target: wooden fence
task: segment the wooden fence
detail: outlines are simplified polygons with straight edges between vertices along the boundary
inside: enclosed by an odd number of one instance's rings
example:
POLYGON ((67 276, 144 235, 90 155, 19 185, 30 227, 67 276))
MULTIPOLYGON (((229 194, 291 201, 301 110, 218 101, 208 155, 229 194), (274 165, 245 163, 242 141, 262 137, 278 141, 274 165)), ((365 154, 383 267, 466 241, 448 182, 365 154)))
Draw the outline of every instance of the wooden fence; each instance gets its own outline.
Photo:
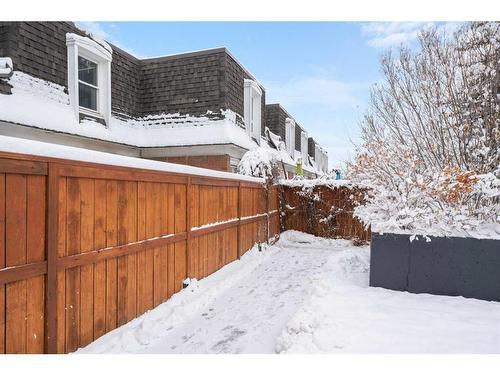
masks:
POLYGON ((196 176, 6 153, 0 153, 0 353, 70 353, 160 304, 182 288, 185 277, 203 278, 241 256, 257 242, 263 242, 280 233, 277 189, 266 190, 263 185, 253 182, 196 176))
POLYGON ((318 185, 311 188, 304 189, 299 186, 292 186, 280 185, 281 210, 284 214, 282 220, 282 230, 297 230, 318 236, 351 239, 357 239, 363 241, 371 240, 371 232, 369 228, 365 228, 363 224, 353 216, 353 210, 356 204, 351 197, 363 193, 363 190, 349 186, 318 185))

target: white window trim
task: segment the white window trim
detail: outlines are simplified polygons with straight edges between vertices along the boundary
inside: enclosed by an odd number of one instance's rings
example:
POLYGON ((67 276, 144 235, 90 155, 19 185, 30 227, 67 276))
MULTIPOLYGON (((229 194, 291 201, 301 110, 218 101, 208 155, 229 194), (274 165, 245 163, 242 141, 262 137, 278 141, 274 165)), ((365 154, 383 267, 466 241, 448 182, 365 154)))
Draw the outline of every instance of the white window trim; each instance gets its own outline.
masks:
POLYGON ((68 68, 68 88, 70 100, 70 104, 74 111, 75 116, 78 120, 80 112, 95 117, 102 118, 108 126, 111 116, 111 70, 112 52, 90 38, 67 32, 66 37, 68 68), (78 68, 78 55, 93 62, 98 65, 98 82, 97 111, 79 106, 79 89, 78 68))
POLYGON ((315 159, 314 157, 317 166, 319 170, 325 172, 325 174, 328 170, 328 157, 326 152, 317 144, 315 144, 315 159))
POLYGON ((262 91, 259 85, 255 81, 248 79, 244 79, 244 115, 245 129, 248 136, 255 139, 260 146, 261 134, 261 118, 262 110, 261 105, 262 91))
POLYGON ((307 164, 308 156, 308 136, 307 132, 303 131, 301 133, 301 148, 302 158, 305 164, 306 162, 307 164))
POLYGON ((291 157, 294 158, 295 144, 295 122, 294 120, 290 118, 286 118, 285 123, 285 142, 287 149, 288 152, 291 157))

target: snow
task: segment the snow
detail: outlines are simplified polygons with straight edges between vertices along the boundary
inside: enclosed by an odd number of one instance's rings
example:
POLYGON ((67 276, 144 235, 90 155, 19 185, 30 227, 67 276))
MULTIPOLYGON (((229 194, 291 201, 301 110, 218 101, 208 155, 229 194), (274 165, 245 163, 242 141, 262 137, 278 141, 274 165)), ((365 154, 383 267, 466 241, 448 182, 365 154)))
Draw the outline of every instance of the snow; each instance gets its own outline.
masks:
POLYGON ((183 165, 151 160, 118 155, 97 151, 74 147, 36 141, 0 135, 0 151, 33 155, 94 163, 145 169, 150 170, 178 173, 238 180, 243 180, 252 182, 263 183, 263 179, 230 173, 183 165))
MULTIPOLYGON (((108 52, 111 54, 113 53, 112 47, 99 35, 96 33, 83 29, 81 25, 76 25, 79 29, 83 31, 89 36, 91 40, 101 46, 108 52)), ((67 40, 79 40, 87 42, 89 38, 83 37, 77 34, 71 33, 67 33, 66 36, 67 40)))
POLYGON ((369 247, 354 247, 349 241, 320 238, 294 231, 286 231, 274 245, 263 245, 260 252, 256 246, 241 258, 202 280, 191 280, 186 288, 161 305, 81 349, 76 353, 383 353, 500 353, 500 303, 453 297, 412 294, 368 287, 369 259, 369 247))
POLYGON ((325 175, 315 179, 305 179, 297 178, 285 180, 285 179, 280 180, 278 184, 291 187, 301 187, 305 189, 309 189, 318 186, 327 186, 333 188, 341 187, 354 188, 362 188, 364 185, 352 183, 350 180, 335 180, 335 177, 325 175))
POLYGON ((231 220, 213 222, 213 223, 206 224, 199 226, 191 227, 191 230, 198 230, 206 228, 208 228, 224 224, 235 223, 239 221, 239 219, 229 219, 231 220))
MULTIPOLYGON (((283 146, 276 150, 263 141, 260 146, 248 136, 238 122, 239 115, 230 110, 222 110, 218 113, 208 112, 203 116, 182 115, 178 113, 165 113, 132 118, 114 113, 106 126, 89 118, 80 120, 76 118, 64 86, 43 80, 21 72, 16 71, 7 81, 12 87, 12 95, 0 95, 0 120, 68 134, 76 135, 138 147, 159 147, 204 145, 233 144, 248 150, 258 149, 259 156, 263 161, 276 160, 294 166, 297 162, 289 156, 283 146)), ((312 173, 323 174, 318 169, 308 165, 303 165, 303 169, 312 173)))
POLYGON ((323 268, 324 272, 317 275, 311 283, 308 300, 289 322, 277 341, 277 351, 281 353, 500 353, 500 303, 464 298, 400 292, 379 288, 368 287, 369 263, 369 252, 367 248, 361 249, 349 248, 334 254, 323 268))
MULTIPOLYGON (((262 141, 260 147, 255 147, 246 152, 240 161, 238 168, 238 173, 251 176, 272 176, 272 166, 278 164, 279 170, 282 167, 277 163, 282 162, 292 166, 296 166, 297 160, 302 158, 302 154, 295 150, 293 159, 286 150, 285 142, 281 141, 281 137, 273 133, 266 126, 265 131, 267 139, 271 144, 262 141)), ((323 175, 324 173, 316 167, 316 163, 311 165, 304 163, 302 166, 303 170, 319 175, 323 175)))
POLYGON ((251 149, 257 145, 236 122, 237 114, 228 110, 221 112, 220 118, 215 118, 210 112, 205 116, 194 116, 166 113, 159 115, 150 115, 140 118, 112 117, 107 127, 97 122, 87 119, 80 122, 75 116, 69 101, 69 97, 62 86, 17 71, 6 81, 13 86, 11 95, 0 95, 0 116, 1 120, 64 133, 73 134, 139 147, 159 147, 193 145, 234 144, 247 149, 251 149), (31 109, 26 112, 25 108, 31 109))
POLYGON ((5 77, 10 75, 13 69, 13 63, 11 58, 7 57, 0 57, 0 76, 5 76, 5 77))
POLYGON ((372 189, 366 194, 365 204, 356 208, 354 214, 365 223, 371 225, 373 231, 443 236, 462 236, 482 238, 500 238, 500 117, 500 99, 498 95, 499 69, 498 49, 500 45, 500 24, 496 22, 472 22, 461 25, 453 35, 446 35, 446 31, 437 29, 423 33, 416 48, 400 48, 381 60, 382 80, 373 87, 369 105, 361 123, 361 141, 357 148, 355 161, 348 166, 349 179, 369 185, 372 189))
POLYGON ((252 176, 268 177, 272 176, 273 167, 278 161, 276 155, 261 147, 256 147, 251 150, 246 152, 243 156, 238 165, 238 173, 243 175, 252 176))

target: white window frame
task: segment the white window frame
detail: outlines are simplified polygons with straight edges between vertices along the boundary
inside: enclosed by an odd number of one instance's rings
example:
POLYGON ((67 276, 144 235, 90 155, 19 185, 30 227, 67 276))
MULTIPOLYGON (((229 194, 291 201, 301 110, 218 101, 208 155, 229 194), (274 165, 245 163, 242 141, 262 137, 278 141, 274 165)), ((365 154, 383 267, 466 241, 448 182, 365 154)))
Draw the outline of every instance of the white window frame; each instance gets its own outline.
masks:
MULTIPOLYGON (((108 126, 111 116, 111 70, 112 52, 93 40, 87 37, 83 37, 69 32, 66 36, 68 67, 68 87, 70 103, 74 111, 75 117, 79 118, 80 113, 86 114, 93 117, 102 118, 108 126), (97 64, 97 111, 84 107, 80 107, 79 100, 78 59, 79 55, 84 58, 97 64)), ((85 85, 94 87, 86 82, 85 85)))
POLYGON ((328 170, 328 157, 326 152, 317 144, 315 144, 315 159, 314 157, 317 166, 319 170, 325 172, 325 174, 328 170))
POLYGON ((261 134, 261 116, 262 112, 261 105, 262 91, 257 82, 249 79, 244 79, 244 119, 246 132, 248 136, 255 139, 260 146, 261 134))
POLYGON ((315 143, 315 159, 317 166, 320 171, 322 171, 322 165, 321 154, 321 150, 318 144, 315 143))
POLYGON ((302 159, 304 164, 307 164, 308 158, 308 136, 307 132, 303 131, 301 133, 301 147, 302 159))
POLYGON ((290 118, 286 118, 285 123, 285 140, 286 148, 289 154, 292 158, 294 158, 295 148, 295 122, 294 120, 290 118))

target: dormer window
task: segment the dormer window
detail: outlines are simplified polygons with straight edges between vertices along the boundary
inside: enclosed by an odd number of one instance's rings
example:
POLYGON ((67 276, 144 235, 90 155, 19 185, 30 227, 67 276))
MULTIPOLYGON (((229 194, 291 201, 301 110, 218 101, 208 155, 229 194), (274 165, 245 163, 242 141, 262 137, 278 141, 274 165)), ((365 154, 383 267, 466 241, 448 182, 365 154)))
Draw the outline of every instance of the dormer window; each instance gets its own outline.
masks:
POLYGON ((244 82, 244 112, 245 128, 248 135, 256 140, 258 144, 260 144, 261 134, 261 103, 262 91, 257 83, 253 80, 245 79, 244 82))
POLYGON ((68 88, 70 99, 70 103, 74 109, 75 116, 79 118, 81 114, 103 120, 108 125, 111 115, 111 69, 112 51, 108 45, 100 44, 90 38, 68 33, 66 36, 66 42, 68 50, 68 88))
POLYGON ((303 131, 301 133, 301 150, 303 162, 306 163, 308 159, 308 137, 307 132, 303 131))
POLYGON ((295 145, 295 122, 294 120, 290 118, 286 118, 285 125, 285 139, 286 149, 289 154, 292 158, 294 157, 295 145))

